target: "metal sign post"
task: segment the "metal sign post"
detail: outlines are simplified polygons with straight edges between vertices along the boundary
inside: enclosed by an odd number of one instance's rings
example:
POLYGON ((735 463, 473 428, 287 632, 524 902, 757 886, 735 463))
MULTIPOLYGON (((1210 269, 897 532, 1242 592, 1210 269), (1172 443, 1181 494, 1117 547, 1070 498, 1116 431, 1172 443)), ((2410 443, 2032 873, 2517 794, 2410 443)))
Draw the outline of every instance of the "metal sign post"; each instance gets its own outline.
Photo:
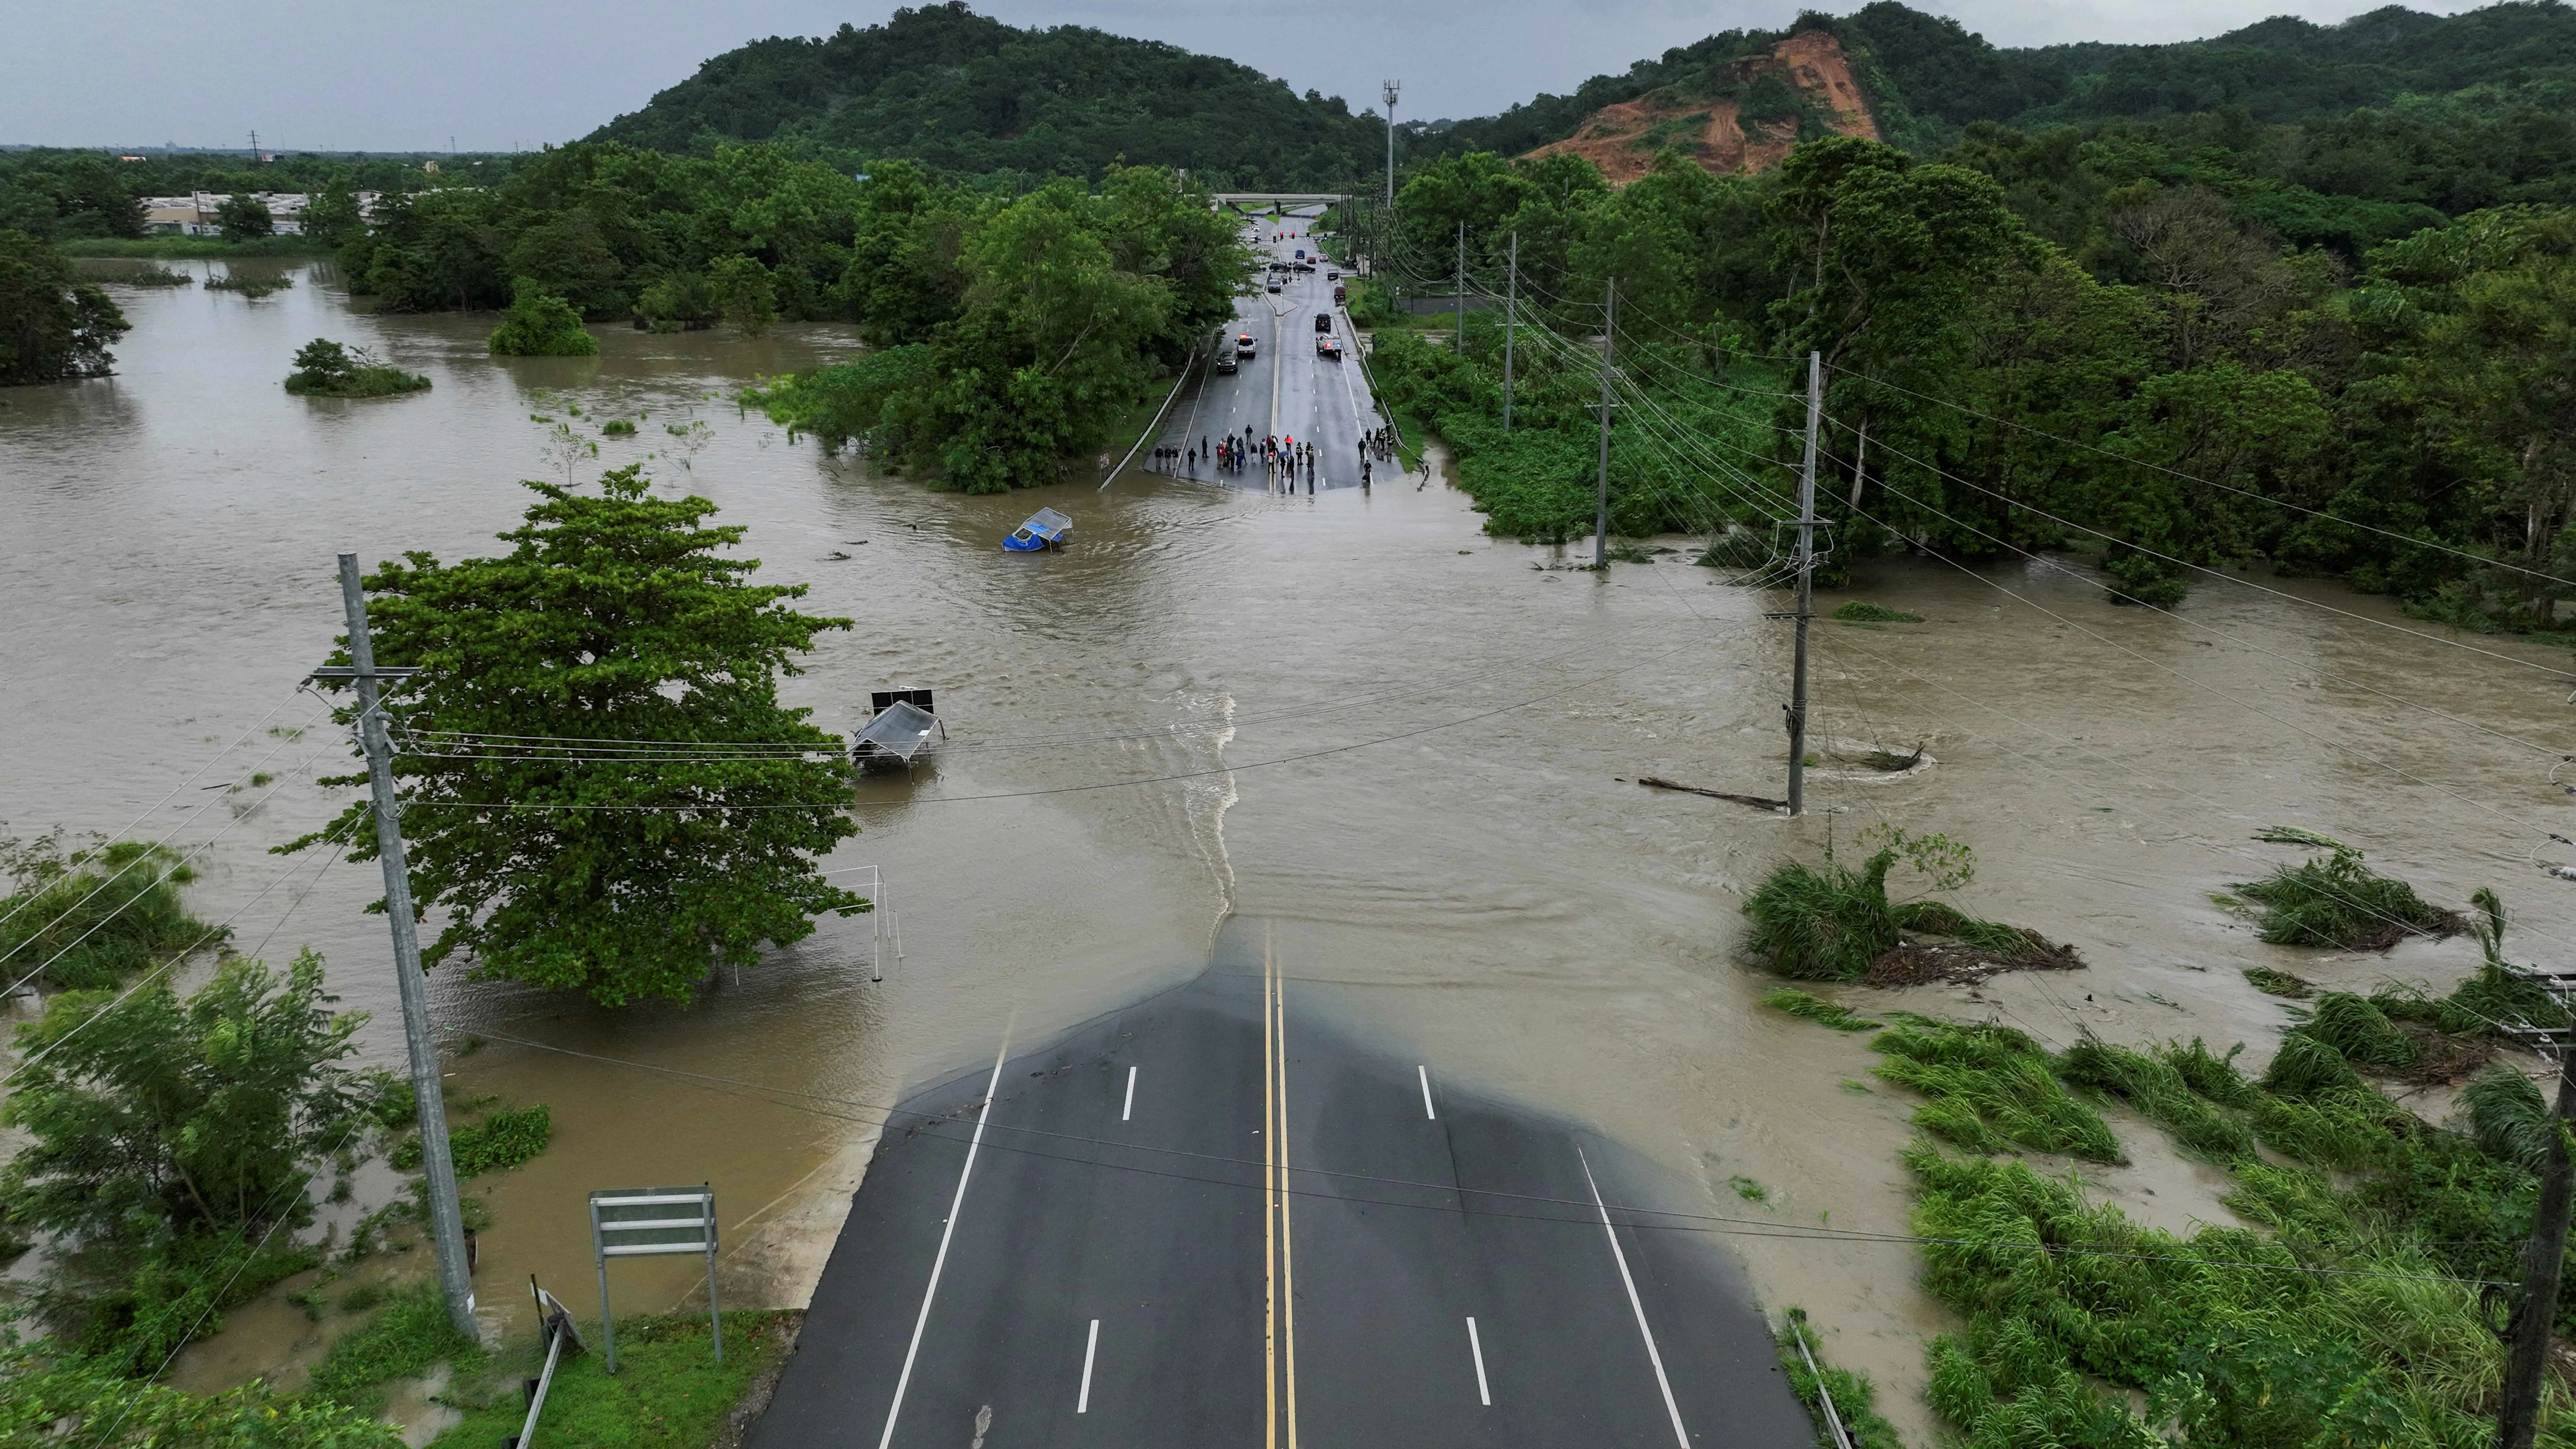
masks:
POLYGON ((692 1188, 658 1188, 592 1191, 588 1197, 602 1308, 603 1349, 606 1372, 615 1373, 613 1321, 606 1267, 609 1258, 703 1253, 706 1259, 711 1322, 716 1362, 722 1363, 722 1342, 716 1279, 717 1253, 717 1222, 711 1185, 692 1188))

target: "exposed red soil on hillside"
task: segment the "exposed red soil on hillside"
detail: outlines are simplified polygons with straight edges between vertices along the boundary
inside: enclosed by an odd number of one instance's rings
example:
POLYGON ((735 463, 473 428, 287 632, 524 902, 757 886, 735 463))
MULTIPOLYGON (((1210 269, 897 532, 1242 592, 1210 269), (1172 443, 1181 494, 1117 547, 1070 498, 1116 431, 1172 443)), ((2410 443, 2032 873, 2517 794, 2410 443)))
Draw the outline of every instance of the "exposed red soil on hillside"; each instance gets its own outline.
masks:
MULTIPOLYGON (((1751 137, 1739 123, 1739 105, 1733 100, 1692 100, 1666 90, 1604 108, 1585 121, 1572 138, 1535 149, 1530 157, 1570 152, 1592 161, 1616 187, 1647 175, 1657 151, 1670 144, 1692 156, 1703 169, 1722 174, 1763 172, 1778 164, 1797 139, 1795 120, 1756 126, 1751 137)), ((1737 62, 1737 75, 1746 80, 1765 72, 1781 75, 1818 113, 1826 125, 1837 133, 1875 140, 1883 138, 1838 41, 1828 32, 1810 29, 1778 42, 1767 56, 1737 62)))

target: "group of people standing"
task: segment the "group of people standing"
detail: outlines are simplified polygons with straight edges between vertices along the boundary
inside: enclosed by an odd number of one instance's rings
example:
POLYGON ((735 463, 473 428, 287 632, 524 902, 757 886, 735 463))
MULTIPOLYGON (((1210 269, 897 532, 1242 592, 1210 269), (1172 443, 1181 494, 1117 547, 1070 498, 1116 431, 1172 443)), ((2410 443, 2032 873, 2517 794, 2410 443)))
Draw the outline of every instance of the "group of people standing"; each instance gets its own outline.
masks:
MULTIPOLYGON (((1202 460, 1222 472, 1241 473, 1256 465, 1264 468, 1266 480, 1292 490, 1302 476, 1309 494, 1315 491, 1319 460, 1315 444, 1288 437, 1255 436, 1248 425, 1239 435, 1228 434, 1211 442, 1204 434, 1195 445, 1156 447, 1154 454, 1158 470, 1170 472, 1179 464, 1194 478, 1202 460)), ((1392 427, 1382 427, 1364 434, 1357 448, 1361 484, 1365 490, 1372 483, 1373 463, 1391 458, 1395 445, 1392 427)))

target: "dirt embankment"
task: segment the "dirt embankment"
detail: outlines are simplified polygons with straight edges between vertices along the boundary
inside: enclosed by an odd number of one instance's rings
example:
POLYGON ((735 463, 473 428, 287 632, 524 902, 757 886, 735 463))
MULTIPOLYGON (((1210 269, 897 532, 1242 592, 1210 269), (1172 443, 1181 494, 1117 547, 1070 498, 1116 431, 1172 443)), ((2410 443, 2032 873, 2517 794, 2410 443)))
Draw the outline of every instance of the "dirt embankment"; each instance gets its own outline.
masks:
POLYGON ((1768 53, 1733 62, 1724 84, 1711 93, 1693 95, 1689 87, 1673 86, 1595 112, 1571 138, 1535 149, 1530 157, 1570 152, 1592 161, 1616 187, 1646 175, 1657 152, 1668 146, 1677 148, 1707 170, 1721 174, 1762 172, 1779 163, 1799 137, 1798 116, 1747 123, 1742 118, 1741 94, 1762 76, 1774 76, 1786 83, 1818 121, 1833 132, 1875 140, 1884 139, 1838 40, 1826 31, 1809 29, 1776 43, 1768 53))

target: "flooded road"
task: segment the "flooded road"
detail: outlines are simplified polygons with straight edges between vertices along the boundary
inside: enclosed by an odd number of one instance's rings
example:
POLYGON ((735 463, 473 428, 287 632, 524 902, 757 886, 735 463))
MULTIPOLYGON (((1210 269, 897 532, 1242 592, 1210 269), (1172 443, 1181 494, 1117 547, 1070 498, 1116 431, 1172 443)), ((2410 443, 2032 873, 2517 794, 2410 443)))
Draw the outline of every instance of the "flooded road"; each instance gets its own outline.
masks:
MULTIPOLYGON (((1938 767, 1893 784, 1810 775, 1806 820, 1637 787, 1638 776, 1778 795, 1787 646, 1781 598, 1729 588, 1674 555, 1600 576, 1549 568, 1561 553, 1487 540, 1465 496, 1436 483, 1285 497, 1140 476, 993 499, 944 495, 823 455, 728 401, 745 382, 853 350, 844 328, 655 336, 604 327, 597 359, 490 359, 487 318, 357 317, 317 268, 260 303, 197 289, 117 292, 135 324, 110 381, 0 391, 1 816, 11 833, 121 829, 205 847, 196 910, 274 962, 312 944, 381 1063, 401 1051, 374 869, 264 852, 329 817, 342 798, 311 783, 346 766, 317 699, 295 691, 339 629, 332 556, 489 552, 529 499, 515 479, 566 476, 548 417, 599 443, 573 475, 642 459, 663 488, 714 498, 771 580, 812 584, 807 610, 853 618, 784 689, 830 729, 855 726, 872 686, 933 685, 956 741, 932 776, 865 787, 857 837, 830 864, 882 868, 905 954, 869 982, 870 922, 842 920, 694 1005, 620 1012, 440 973, 440 1025, 485 1044, 451 1062, 458 1092, 553 1106, 555 1146, 519 1172, 471 1184, 492 1206, 478 1280, 496 1324, 515 1324, 529 1272, 585 1310, 592 1280, 582 1194, 593 1188, 712 1181, 724 1226, 728 1304, 795 1303, 812 1287, 885 1107, 915 1085, 1198 975, 1230 915, 1268 920, 1303 1007, 1355 1042, 1441 1061, 1461 1083, 1580 1122, 1705 1188, 1706 1233, 1741 1258, 1768 1307, 1806 1306, 1840 1362, 1876 1373, 1901 1427, 1923 1429, 1921 1337, 1943 1327, 1904 1244, 1780 1236, 1782 1224, 1902 1233, 1907 1099, 1868 1082, 1862 1045, 1756 1005, 1768 983, 1733 961, 1740 895, 1778 860, 1889 819, 1970 842, 1981 863, 1964 905, 2077 944, 2089 970, 1909 993, 1917 1009, 1998 1015, 2054 1042, 2203 1035, 2266 1055, 2285 1016, 2237 974, 2259 960, 2338 986, 2403 974, 2443 981, 2475 960, 2466 941, 2337 960, 2261 946, 2208 896, 2293 854, 2249 839, 2262 824, 2297 824, 2350 841, 2445 905, 2494 884, 2514 913, 2513 954, 2555 958, 2576 935, 2576 887, 2542 875, 2576 825, 2551 768, 2572 743, 2565 650, 2450 634, 2329 584, 2206 585, 2176 619, 2109 607, 2081 569, 1894 559, 1864 567, 1855 594, 1926 616, 1922 624, 1818 625, 1818 735, 1928 748, 1938 767), (293 399, 277 383, 314 335, 365 344, 436 381, 425 396, 352 403, 293 399), (1005 555, 1002 534, 1041 503, 1074 515, 1077 544, 1059 555, 1005 555), (598 420, 641 416, 634 440, 597 437, 598 420)), ((2154 1222, 2225 1217, 2190 1163, 2144 1152, 2102 1189, 2154 1222)), ((692 1270, 680 1260, 618 1265, 621 1311, 682 1302, 692 1270)))

